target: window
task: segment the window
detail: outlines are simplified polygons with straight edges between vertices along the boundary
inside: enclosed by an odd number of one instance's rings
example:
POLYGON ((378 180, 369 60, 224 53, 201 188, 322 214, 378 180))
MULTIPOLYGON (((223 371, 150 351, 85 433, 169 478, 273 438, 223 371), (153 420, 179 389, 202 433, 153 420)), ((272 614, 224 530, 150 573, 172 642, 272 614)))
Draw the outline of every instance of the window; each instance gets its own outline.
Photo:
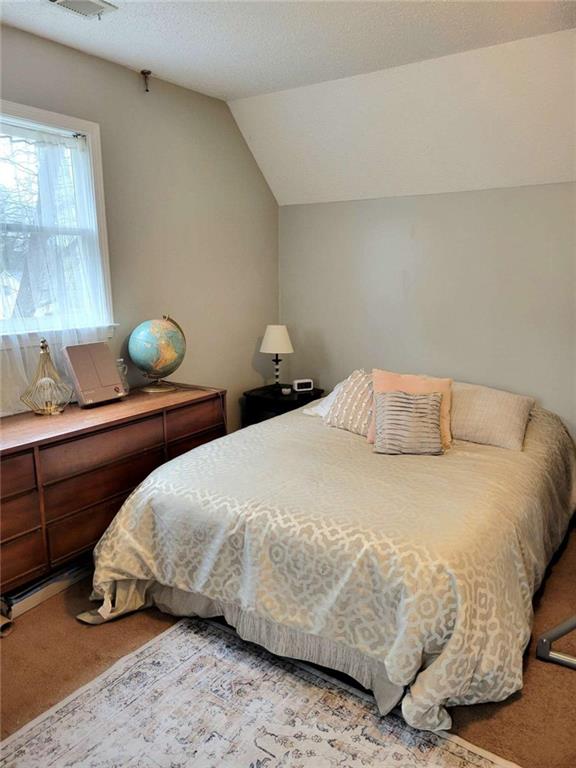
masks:
POLYGON ((108 328, 113 324, 103 203, 98 125, 3 102, 0 133, 0 335, 40 334, 55 331, 108 328))
POLYGON ((3 101, 0 105, 0 416, 24 410, 20 397, 33 377, 37 364, 40 339, 47 338, 56 367, 65 378, 68 371, 61 351, 65 345, 102 341, 109 337, 113 325, 100 153, 99 128, 97 124, 3 101))

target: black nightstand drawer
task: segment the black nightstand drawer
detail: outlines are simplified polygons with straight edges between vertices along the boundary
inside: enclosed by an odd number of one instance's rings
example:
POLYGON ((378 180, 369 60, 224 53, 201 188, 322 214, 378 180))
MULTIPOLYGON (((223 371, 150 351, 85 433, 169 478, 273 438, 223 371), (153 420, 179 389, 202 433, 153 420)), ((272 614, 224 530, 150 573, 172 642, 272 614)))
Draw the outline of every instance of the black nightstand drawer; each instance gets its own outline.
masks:
POLYGON ((264 421, 279 415, 286 411, 276 411, 261 409, 256 409, 249 406, 243 414, 243 426, 247 426, 250 424, 264 421))
POLYGON ((242 404, 242 426, 245 427, 294 410, 322 397, 324 390, 315 388, 311 391, 297 393, 293 391, 288 395, 283 395, 281 389, 290 385, 270 385, 245 392, 242 404))

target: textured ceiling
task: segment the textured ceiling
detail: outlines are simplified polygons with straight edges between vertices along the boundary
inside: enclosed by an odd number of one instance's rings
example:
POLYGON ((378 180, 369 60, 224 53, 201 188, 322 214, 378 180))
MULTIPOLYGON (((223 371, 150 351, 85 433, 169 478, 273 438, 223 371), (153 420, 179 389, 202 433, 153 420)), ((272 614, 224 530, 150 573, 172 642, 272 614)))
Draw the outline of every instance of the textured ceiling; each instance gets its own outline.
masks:
POLYGON ((146 67, 162 79, 227 100, 350 76, 569 28, 576 26, 576 2, 466 1, 413 2, 409 0, 337 2, 188 2, 112 0, 120 9, 103 17, 101 21, 84 19, 51 4, 48 0, 10 0, 2 3, 2 18, 5 23, 138 70, 146 67))

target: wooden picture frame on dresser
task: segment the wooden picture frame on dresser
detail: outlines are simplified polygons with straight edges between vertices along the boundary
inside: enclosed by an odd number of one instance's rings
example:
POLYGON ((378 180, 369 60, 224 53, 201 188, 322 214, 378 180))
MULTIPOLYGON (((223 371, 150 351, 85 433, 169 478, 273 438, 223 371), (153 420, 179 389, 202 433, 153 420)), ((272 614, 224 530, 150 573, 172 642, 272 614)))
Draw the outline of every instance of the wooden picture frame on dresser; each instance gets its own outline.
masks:
POLYGON ((157 466, 199 445, 226 434, 226 390, 179 386, 178 390, 151 395, 136 390, 121 401, 86 409, 70 405, 61 415, 39 416, 29 412, 0 419, 0 592, 5 593, 46 575, 65 563, 92 549, 131 491, 157 466))

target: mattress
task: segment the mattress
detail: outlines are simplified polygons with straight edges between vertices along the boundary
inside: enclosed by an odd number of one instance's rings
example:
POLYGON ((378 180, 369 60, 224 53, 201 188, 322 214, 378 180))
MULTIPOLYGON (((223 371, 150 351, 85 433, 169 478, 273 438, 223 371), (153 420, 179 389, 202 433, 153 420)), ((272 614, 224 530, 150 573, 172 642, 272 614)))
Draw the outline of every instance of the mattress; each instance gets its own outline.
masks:
POLYGON ((95 549, 94 599, 103 601, 100 608, 81 618, 94 624, 152 604, 177 615, 224 616, 242 636, 280 654, 319 663, 345 672, 373 691, 383 715, 400 701, 405 720, 414 727, 435 730, 451 727, 447 706, 502 700, 522 687, 522 656, 530 637, 533 597, 549 561, 565 534, 575 505, 575 447, 557 416, 536 408, 529 423, 523 452, 457 441, 444 456, 388 456, 375 453, 363 437, 325 426, 321 420, 296 411, 237 432, 197 448, 159 467, 131 494, 95 549))

